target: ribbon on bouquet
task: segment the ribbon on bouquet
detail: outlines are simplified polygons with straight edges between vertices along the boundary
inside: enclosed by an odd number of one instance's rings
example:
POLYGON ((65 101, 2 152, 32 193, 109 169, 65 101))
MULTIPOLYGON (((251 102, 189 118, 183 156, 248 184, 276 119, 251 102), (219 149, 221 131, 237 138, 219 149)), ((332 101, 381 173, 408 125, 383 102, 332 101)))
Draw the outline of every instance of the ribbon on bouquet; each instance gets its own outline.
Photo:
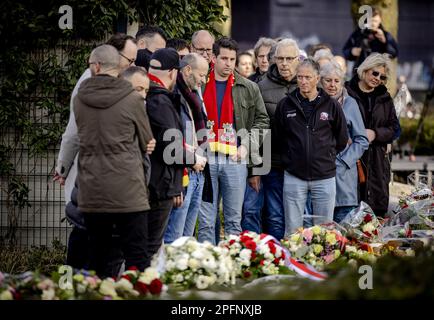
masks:
POLYGON ((317 271, 314 267, 310 265, 292 258, 290 253, 288 249, 281 245, 279 241, 271 235, 268 235, 259 241, 259 245, 264 245, 270 241, 271 241, 276 245, 280 247, 285 254, 285 266, 289 268, 301 276, 315 281, 324 281, 327 277, 327 273, 317 271))

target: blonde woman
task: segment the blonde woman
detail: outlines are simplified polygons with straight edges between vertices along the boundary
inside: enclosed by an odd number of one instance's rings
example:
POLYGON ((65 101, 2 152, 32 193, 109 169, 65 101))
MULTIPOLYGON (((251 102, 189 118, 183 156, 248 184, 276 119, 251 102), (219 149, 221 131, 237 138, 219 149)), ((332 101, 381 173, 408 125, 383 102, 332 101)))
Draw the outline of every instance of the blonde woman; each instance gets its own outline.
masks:
POLYGON ((388 80, 390 68, 390 60, 387 54, 373 53, 364 60, 357 70, 357 74, 346 85, 349 95, 356 99, 366 128, 366 133, 370 144, 368 149, 364 154, 362 158, 362 164, 367 182, 360 184, 360 196, 362 200, 368 203, 377 215, 384 216, 387 211, 389 202, 389 191, 388 187, 390 179, 390 156, 387 152, 387 145, 399 137, 401 131, 392 99, 385 86, 386 81, 388 80))

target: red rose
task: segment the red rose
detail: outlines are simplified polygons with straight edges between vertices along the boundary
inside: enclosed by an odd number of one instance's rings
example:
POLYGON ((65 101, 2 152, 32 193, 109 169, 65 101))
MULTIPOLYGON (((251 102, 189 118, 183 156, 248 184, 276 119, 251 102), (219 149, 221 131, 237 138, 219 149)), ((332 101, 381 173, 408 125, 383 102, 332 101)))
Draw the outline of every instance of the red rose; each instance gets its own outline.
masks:
POLYGON ((263 258, 260 262, 260 265, 263 266, 265 262, 265 261, 263 258))
POLYGON ((369 232, 365 231, 366 232, 362 232, 368 237, 372 237, 372 236, 369 232))
POLYGON ((240 241, 245 244, 247 241, 251 241, 252 239, 252 238, 248 236, 243 235, 240 237, 240 241))
POLYGON ((257 256, 255 252, 253 251, 252 250, 251 256, 251 260, 255 260, 257 256))
POLYGON ((249 271, 245 271, 243 274, 245 278, 248 278, 253 274, 249 271))
POLYGON ((135 286, 135 289, 141 293, 141 294, 146 295, 148 291, 148 286, 144 283, 140 281, 138 281, 135 286))
POLYGON ((251 250, 254 251, 256 250, 256 243, 254 241, 250 240, 247 240, 245 244, 246 248, 251 250))
POLYGON ((366 214, 364 218, 364 222, 366 223, 370 223, 368 222, 372 221, 372 216, 370 214, 366 214))
POLYGON ((150 283, 149 288, 150 293, 154 295, 159 294, 161 293, 162 287, 163 286, 162 282, 158 279, 155 279, 150 283))
POLYGON ((131 276, 127 274, 126 275, 122 275, 121 278, 123 278, 129 281, 130 282, 132 282, 131 276))
POLYGON ((280 258, 275 258, 273 262, 275 265, 278 265, 280 260, 280 258))
POLYGON ((273 242, 268 242, 268 245, 270 249, 270 252, 274 255, 276 252, 276 248, 273 242))
POLYGON ((133 271, 139 271, 139 269, 135 266, 131 266, 126 270, 133 271))
POLYGON ((368 251, 369 251, 369 247, 368 244, 364 243, 360 246, 361 250, 368 251))
POLYGON ((378 235, 378 231, 375 229, 373 232, 373 234, 377 236, 378 235))
POLYGON ((234 238, 233 240, 232 238, 229 242, 229 245, 233 245, 235 242, 234 238))

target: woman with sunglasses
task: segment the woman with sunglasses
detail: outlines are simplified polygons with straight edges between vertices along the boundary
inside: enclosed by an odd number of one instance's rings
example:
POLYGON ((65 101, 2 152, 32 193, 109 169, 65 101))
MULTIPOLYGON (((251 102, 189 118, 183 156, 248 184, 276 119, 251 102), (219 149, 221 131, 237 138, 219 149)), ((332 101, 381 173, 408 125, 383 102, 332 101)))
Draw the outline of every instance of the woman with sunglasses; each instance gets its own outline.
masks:
POLYGON ((385 86, 390 68, 390 60, 387 54, 371 53, 357 69, 357 73, 350 81, 346 83, 346 88, 349 94, 357 101, 363 120, 366 130, 366 134, 370 144, 368 149, 361 159, 361 163, 363 170, 363 174, 358 177, 364 176, 365 179, 360 179, 360 200, 367 202, 378 216, 384 216, 387 211, 389 202, 390 160, 390 155, 388 151, 388 144, 399 137, 401 130, 392 99, 385 86))

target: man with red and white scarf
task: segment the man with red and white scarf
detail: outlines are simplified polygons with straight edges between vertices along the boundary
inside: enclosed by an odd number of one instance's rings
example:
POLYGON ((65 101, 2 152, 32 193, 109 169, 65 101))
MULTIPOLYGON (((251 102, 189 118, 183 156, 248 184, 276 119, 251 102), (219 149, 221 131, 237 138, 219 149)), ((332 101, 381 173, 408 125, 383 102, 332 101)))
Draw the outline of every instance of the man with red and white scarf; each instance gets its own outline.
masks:
POLYGON ((212 68, 203 95, 208 118, 206 125, 208 132, 207 139, 210 153, 208 158, 211 176, 213 193, 213 203, 203 201, 199 213, 199 224, 198 237, 200 242, 207 241, 215 244, 215 223, 218 212, 220 194, 223 199, 224 227, 225 235, 241 233, 241 215, 247 176, 247 167, 257 163, 258 158, 254 159, 252 151, 259 149, 258 140, 252 138, 252 129, 260 130, 269 129, 269 119, 258 86, 253 82, 234 72, 238 47, 236 41, 227 37, 223 37, 214 43, 213 49, 212 68))

